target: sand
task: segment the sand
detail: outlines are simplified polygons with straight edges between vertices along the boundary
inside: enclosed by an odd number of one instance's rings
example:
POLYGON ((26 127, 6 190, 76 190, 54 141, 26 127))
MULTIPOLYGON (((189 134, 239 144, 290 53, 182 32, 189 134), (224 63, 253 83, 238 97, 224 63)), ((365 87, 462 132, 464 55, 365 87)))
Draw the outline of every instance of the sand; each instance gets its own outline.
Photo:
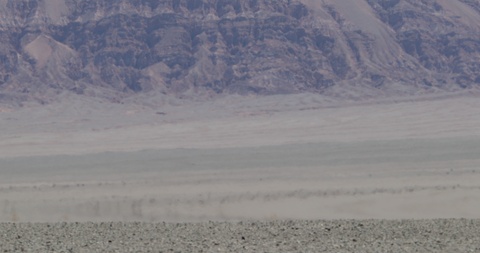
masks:
POLYGON ((71 97, 43 107, 10 108, 0 112, 0 223, 0 249, 10 251, 26 250, 35 252, 48 250, 81 252, 102 251, 193 251, 219 251, 384 252, 454 252, 479 251, 478 227, 480 216, 480 101, 474 94, 439 97, 424 97, 412 100, 398 99, 364 102, 339 102, 314 94, 261 97, 229 96, 212 101, 185 101, 166 98, 143 98, 141 103, 106 104, 99 100, 71 97))
POLYGON ((67 223, 40 224, 24 223, 20 224, 10 223, 0 224, 0 251, 5 252, 480 252, 480 220, 459 219, 457 220, 411 220, 391 221, 379 220, 307 221, 283 221, 267 222, 249 221, 234 223, 220 223, 216 222, 202 223, 67 223))
POLYGON ((66 221, 168 221, 172 222, 225 220, 232 221, 252 219, 268 220, 283 219, 327 219, 376 218, 391 219, 414 218, 479 218, 480 170, 479 166, 480 139, 449 139, 346 143, 295 144, 249 148, 192 149, 154 150, 120 153, 115 152, 75 156, 66 155, 1 159, 2 172, 0 194, 0 220, 5 221, 47 222, 66 221))
POLYGON ((475 95, 464 94, 457 96, 406 101, 396 100, 357 104, 339 103, 311 94, 257 98, 227 97, 209 102, 156 101, 157 107, 131 103, 109 104, 76 96, 44 107, 26 108, 0 114, 2 129, 0 136, 0 222, 77 222, 102 221, 187 222, 298 219, 391 219, 480 218, 480 127, 480 102, 475 95))

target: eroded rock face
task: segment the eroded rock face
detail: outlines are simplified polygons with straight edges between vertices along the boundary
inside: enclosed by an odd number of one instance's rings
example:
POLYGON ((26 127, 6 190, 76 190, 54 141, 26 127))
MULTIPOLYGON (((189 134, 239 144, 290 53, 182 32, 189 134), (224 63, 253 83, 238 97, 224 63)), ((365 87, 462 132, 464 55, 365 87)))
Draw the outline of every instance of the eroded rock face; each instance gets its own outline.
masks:
POLYGON ((111 99, 152 91, 178 95, 187 93, 208 96, 220 93, 261 94, 295 93, 307 91, 335 95, 352 87, 385 93, 402 93, 409 94, 428 89, 456 90, 477 86, 480 82, 480 5, 478 1, 466 0, 275 0, 14 0, 0 0, 0 98, 24 94, 48 101, 48 94, 66 90, 89 96, 100 96, 111 99))

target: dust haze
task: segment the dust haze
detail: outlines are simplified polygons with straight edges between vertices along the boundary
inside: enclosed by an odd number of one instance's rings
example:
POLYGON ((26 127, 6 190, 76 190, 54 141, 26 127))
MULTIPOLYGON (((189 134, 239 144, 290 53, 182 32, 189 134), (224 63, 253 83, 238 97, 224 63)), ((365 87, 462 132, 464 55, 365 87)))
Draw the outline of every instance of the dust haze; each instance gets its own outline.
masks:
POLYGON ((480 168, 480 103, 474 94, 465 93, 440 97, 424 97, 364 103, 337 101, 318 95, 308 94, 255 97, 226 96, 212 101, 187 102, 177 99, 162 97, 141 98, 142 103, 130 102, 115 104, 78 96, 68 95, 54 103, 42 107, 6 108, 1 109, 0 156, 0 221, 46 222, 55 221, 171 221, 244 220, 370 218, 400 219, 411 218, 479 218, 480 168))

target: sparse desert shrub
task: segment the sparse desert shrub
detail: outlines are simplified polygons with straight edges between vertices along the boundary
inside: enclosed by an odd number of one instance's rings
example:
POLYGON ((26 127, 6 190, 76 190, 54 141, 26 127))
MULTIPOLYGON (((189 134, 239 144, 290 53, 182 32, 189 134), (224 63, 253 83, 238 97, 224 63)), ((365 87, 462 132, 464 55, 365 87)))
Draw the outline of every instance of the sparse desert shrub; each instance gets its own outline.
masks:
POLYGON ((19 220, 19 218, 16 208, 12 207, 11 212, 11 221, 14 222, 18 222, 19 220))

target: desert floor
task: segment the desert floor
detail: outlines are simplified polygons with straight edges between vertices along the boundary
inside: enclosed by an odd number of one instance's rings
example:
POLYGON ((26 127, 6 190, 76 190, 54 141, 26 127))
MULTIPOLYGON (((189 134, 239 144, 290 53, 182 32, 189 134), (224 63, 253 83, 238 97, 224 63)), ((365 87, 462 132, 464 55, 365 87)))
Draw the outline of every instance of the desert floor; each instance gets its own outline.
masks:
POLYGON ((0 223, 0 251, 5 252, 360 252, 447 252, 480 252, 480 220, 458 219, 448 219, 430 220, 318 220, 310 221, 303 220, 273 221, 174 223, 107 222, 90 223, 0 223))
POLYGON ((340 104, 317 95, 298 95, 242 98, 231 96, 209 102, 183 102, 179 100, 144 99, 145 103, 105 104, 100 101, 70 98, 43 107, 3 108, 0 113, 0 222, 122 221, 177 222, 301 219, 306 220, 333 219, 387 219, 480 218, 480 101, 476 95, 463 95, 410 100, 393 99, 360 104, 354 101, 340 104))

